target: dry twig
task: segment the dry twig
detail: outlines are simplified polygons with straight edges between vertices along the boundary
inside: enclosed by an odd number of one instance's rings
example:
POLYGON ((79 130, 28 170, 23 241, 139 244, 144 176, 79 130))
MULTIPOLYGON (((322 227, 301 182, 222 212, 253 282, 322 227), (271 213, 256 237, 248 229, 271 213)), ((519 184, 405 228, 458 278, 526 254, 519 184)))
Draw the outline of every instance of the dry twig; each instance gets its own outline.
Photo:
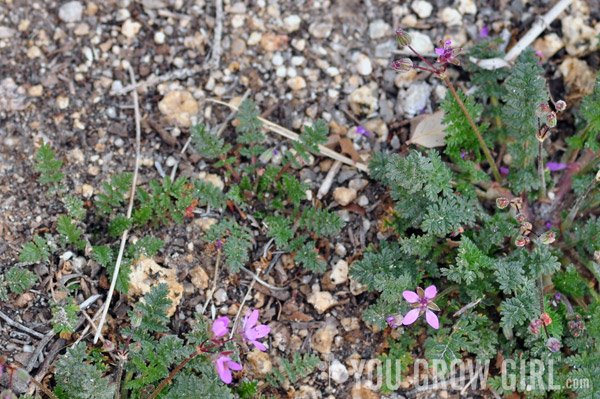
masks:
MULTIPOLYGON (((136 132, 136 153, 134 171, 130 194, 128 210, 126 215, 127 219, 131 218, 132 211, 136 188, 140 158, 141 124, 141 120, 138 95, 136 90, 132 90, 132 95, 134 104, 136 132)), ((93 342, 97 343, 102 330, 114 291, 120 268, 126 241, 129 233, 129 229, 126 229, 122 234, 120 247, 113 274, 113 276, 107 298, 104 304, 104 308, 93 342)), ((135 76, 133 70, 130 65, 129 70, 130 78, 133 86, 135 84, 135 76)))
POLYGON ((25 332, 35 336, 38 338, 42 339, 44 338, 44 334, 38 332, 25 326, 20 323, 13 320, 8 316, 2 312, 0 310, 0 318, 1 318, 9 325, 16 328, 20 329, 25 332))

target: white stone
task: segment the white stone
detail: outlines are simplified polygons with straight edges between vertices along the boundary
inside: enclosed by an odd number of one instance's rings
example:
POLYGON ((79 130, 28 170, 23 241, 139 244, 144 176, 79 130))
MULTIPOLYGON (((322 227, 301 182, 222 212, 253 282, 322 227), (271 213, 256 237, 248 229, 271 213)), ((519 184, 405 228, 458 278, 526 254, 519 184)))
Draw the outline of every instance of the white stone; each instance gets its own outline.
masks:
POLYGON ((83 184, 81 188, 83 197, 86 198, 91 198, 91 195, 92 197, 94 191, 92 186, 88 184, 83 184))
MULTIPOLYGON (((263 352, 256 348, 252 351, 247 354, 247 359, 251 369, 259 376, 264 376, 272 371, 273 365, 270 356, 267 352, 263 352)), ((264 341, 263 344, 267 344, 264 341)))
POLYGON ((249 46, 253 46, 259 43, 261 43, 260 42, 262 38, 262 34, 263 33, 254 31, 254 32, 251 33, 247 41, 247 43, 249 46))
POLYGON ((341 384, 347 381, 349 377, 349 373, 345 365, 340 362, 340 361, 336 359, 330 364, 329 368, 329 372, 332 380, 337 384, 341 384))
POLYGON ((206 217, 202 217, 204 218, 195 219, 194 224, 201 228, 205 232, 209 230, 211 226, 217 224, 218 220, 214 218, 206 217))
POLYGON ((477 12, 477 7, 474 1, 472 0, 459 0, 458 11, 463 14, 468 14, 475 15, 477 12))
POLYGON ((335 248, 335 252, 337 255, 341 257, 345 257, 347 253, 347 251, 345 247, 342 243, 336 243, 335 248))
POLYGON ((332 77, 338 76, 340 73, 339 69, 336 67, 331 66, 327 68, 326 71, 327 74, 332 77))
POLYGON ((220 288, 214 293, 213 297, 217 305, 218 305, 222 304, 226 302, 228 297, 226 290, 222 289, 224 288, 220 288))
POLYGON ((299 29, 301 24, 302 20, 298 15, 293 14, 288 16, 283 19, 284 25, 284 27, 288 33, 291 33, 299 29))
POLYGON ((313 36, 318 39, 325 39, 330 35, 333 28, 333 24, 328 21, 314 21, 309 27, 309 33, 313 36))
POLYGON ((276 69, 276 76, 282 78, 286 77, 287 75, 287 69, 285 66, 281 66, 276 69))
POLYGON ((351 203, 357 196, 357 192, 354 188, 338 187, 333 191, 333 196, 334 200, 342 206, 345 206, 351 203))
POLYGON ((407 89, 406 92, 401 91, 399 94, 398 105, 400 105, 403 112, 407 117, 413 117, 427 106, 432 89, 430 85, 425 82, 416 82, 407 89))
POLYGON ((324 291, 318 291, 310 293, 307 299, 308 303, 312 304, 319 314, 323 314, 327 310, 333 306, 337 305, 337 300, 333 297, 331 293, 324 291))
POLYGON ((208 183, 210 183, 220 190, 222 191, 224 188, 224 183, 220 176, 215 174, 209 174, 203 171, 199 173, 199 179, 200 179, 208 183))
POLYGON ((374 21, 370 23, 369 28, 369 36, 372 40, 383 38, 391 33, 391 29, 390 25, 383 20, 379 19, 374 21))
POLYGON ((233 16, 233 17, 231 20, 231 26, 235 29, 239 28, 243 26, 245 22, 245 15, 237 14, 233 16))
POLYGON ((433 8, 432 4, 427 1, 421 0, 417 0, 412 3, 411 8, 417 15, 419 18, 423 19, 427 18, 431 15, 433 8))
POLYGON ((140 30, 142 26, 141 23, 134 21, 131 19, 127 19, 123 24, 121 28, 121 32, 125 37, 130 38, 134 38, 140 30))
POLYGON ((276 53, 273 57, 271 61, 274 66, 280 66, 282 65, 284 61, 283 58, 280 53, 276 53))
POLYGON ((196 116, 199 111, 199 107, 198 103, 190 92, 181 90, 174 90, 165 95, 158 105, 159 111, 168 119, 183 127, 188 127, 192 125, 192 118, 196 116))
MULTIPOLYGON (((295 76, 287 80, 287 84, 290 89, 294 91, 300 90, 306 88, 306 82, 304 78, 299 76, 295 76)), ((289 72, 289 67, 288 69, 288 74, 289 72)))
POLYGON ((0 39, 6 39, 12 37, 16 32, 14 29, 4 26, 0 26, 0 39))
POLYGON ((422 54, 425 53, 430 53, 434 52, 434 46, 429 36, 426 34, 416 31, 409 32, 412 40, 411 45, 415 51, 422 54))
POLYGON ((293 66, 300 66, 304 64, 306 59, 302 56, 293 56, 290 61, 293 66))
POLYGON ((82 17, 83 9, 83 5, 78 1, 72 1, 64 4, 59 8, 58 15, 61 20, 66 23, 75 22, 79 21, 82 17))
POLYGON ((448 27, 459 25, 462 25, 462 16, 459 11, 453 8, 447 7, 442 10, 440 14, 440 18, 444 24, 448 27))
POLYGON ((358 205, 362 206, 363 207, 367 206, 369 203, 368 197, 364 195, 361 195, 358 199, 358 205))
POLYGON ((366 55, 361 53, 357 56, 356 66, 357 72, 361 75, 365 76, 370 75, 373 71, 373 69, 370 58, 366 55))
POLYGON ((564 47, 564 43, 560 37, 555 33, 551 33, 538 39, 533 43, 533 47, 535 51, 541 52, 545 60, 550 58, 555 55, 558 51, 564 47))
POLYGON ((154 42, 159 45, 164 43, 166 38, 166 37, 165 33, 161 31, 158 31, 154 33, 154 42))
POLYGON ((27 57, 31 59, 37 58, 42 56, 42 53, 38 46, 33 46, 29 48, 27 52, 27 57))
POLYGON ((66 109, 69 105, 69 98, 65 96, 58 96, 56 99, 55 103, 58 109, 66 109))
POLYGON ((333 322, 328 320, 324 326, 315 331, 311 342, 312 348, 323 354, 331 353, 331 347, 335 336, 338 332, 337 328, 333 322))
POLYGON ((344 260, 340 259, 333 267, 331 272, 330 277, 331 282, 335 285, 341 284, 347 281, 348 277, 348 272, 349 268, 348 263, 344 260))
POLYGON ((362 86, 351 93, 348 99, 353 112, 357 115, 364 113, 365 114, 369 114, 373 112, 377 109, 378 104, 378 100, 373 94, 373 89, 368 86, 362 86))

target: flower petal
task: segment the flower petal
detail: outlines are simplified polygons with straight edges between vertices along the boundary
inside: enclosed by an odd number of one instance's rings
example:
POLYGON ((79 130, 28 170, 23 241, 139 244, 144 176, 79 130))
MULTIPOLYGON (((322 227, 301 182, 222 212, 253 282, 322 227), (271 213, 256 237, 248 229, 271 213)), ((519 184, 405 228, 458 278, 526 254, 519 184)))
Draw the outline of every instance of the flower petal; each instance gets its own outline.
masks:
POLYGON ((435 48, 435 53, 439 55, 439 56, 443 56, 445 51, 443 48, 435 48))
POLYGON ((420 299, 416 292, 410 291, 404 291, 403 294, 404 299, 408 302, 410 303, 414 303, 419 302, 420 299))
POLYGON ((559 171, 567 168, 568 166, 567 164, 561 163, 547 162, 546 165, 546 167, 548 167, 550 171, 554 172, 555 171, 559 171))
POLYGON ((270 331, 270 327, 265 325, 260 325, 256 327, 251 329, 249 329, 244 331, 244 334, 249 341, 254 340, 258 338, 261 338, 267 335, 270 331))
POLYGON ((230 358, 225 356, 222 356, 217 359, 215 364, 216 366, 217 372, 219 376, 224 383, 228 384, 232 382, 232 375, 228 367, 227 368, 227 364, 230 360, 230 358))
POLYGON ((437 294, 437 290, 436 286, 432 285, 431 285, 426 288, 425 287, 424 296, 425 298, 430 300, 434 298, 437 294))
POLYGON ((238 371, 242 370, 242 365, 238 363, 233 361, 229 361, 228 364, 229 369, 236 371, 238 371))
POLYGON ((419 316, 421 310, 417 309, 411 309, 404 317, 402 323, 404 325, 409 325, 415 322, 419 316))
POLYGON ((213 336, 214 338, 218 338, 227 334, 227 326, 229 322, 229 318, 225 316, 224 316, 217 319, 213 322, 212 328, 213 336))
POLYGON ((439 329, 439 321, 438 317, 432 312, 433 311, 427 310, 425 316, 426 314, 426 320, 431 327, 435 329, 439 329))
POLYGON ((253 341, 248 341, 252 344, 257 348, 262 351, 266 351, 267 348, 260 342, 255 340, 251 340, 253 341))
POLYGON ((249 316, 247 314, 247 318, 245 318, 244 330, 246 330, 255 326, 258 320, 259 314, 259 312, 256 308, 249 316))

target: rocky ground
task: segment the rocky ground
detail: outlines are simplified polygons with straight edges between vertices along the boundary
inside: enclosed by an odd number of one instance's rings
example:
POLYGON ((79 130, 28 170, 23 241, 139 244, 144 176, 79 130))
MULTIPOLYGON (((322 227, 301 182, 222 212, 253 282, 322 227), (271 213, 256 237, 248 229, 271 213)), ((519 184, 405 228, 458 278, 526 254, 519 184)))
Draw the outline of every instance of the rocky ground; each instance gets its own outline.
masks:
MULTIPOLYGON (((328 121, 331 133, 351 139, 358 159, 366 164, 372 152, 383 149, 407 150, 408 118, 435 111, 446 90, 442 82, 426 73, 397 74, 389 66, 398 53, 393 32, 400 26, 412 33, 414 47, 424 55, 431 55, 438 40, 451 40, 455 46, 468 47, 483 35, 505 37, 508 47, 520 38, 537 18, 553 5, 552 1, 462 0, 453 2, 417 0, 412 2, 367 0, 252 0, 240 1, 170 0, 70 1, 3 0, 0 4, 0 236, 0 264, 4 271, 16 263, 22 247, 32 236, 53 229, 63 206, 46 195, 33 168, 35 148, 41 139, 51 142, 63 161, 71 191, 89 201, 113 174, 133 170, 135 133, 129 66, 135 71, 142 115, 142 154, 140 176, 142 184, 177 167, 177 176, 194 176, 210 171, 205 161, 191 151, 181 154, 193 124, 201 123, 213 128, 224 121, 231 110, 208 99, 237 102, 247 92, 268 119, 295 132, 320 117, 328 121), (358 124, 373 134, 366 136, 356 132, 358 124)), ((374 298, 348 277, 348 267, 369 243, 377 241, 383 205, 380 200, 383 189, 368 179, 367 173, 345 164, 321 201, 338 209, 348 225, 332 244, 329 271, 324 277, 287 270, 287 279, 295 279, 283 308, 269 290, 257 286, 250 304, 262 310, 262 318, 270 321, 274 334, 271 352, 252 354, 249 378, 258 378, 279 358, 298 350, 315 352, 323 359, 316 372, 287 391, 293 398, 314 393, 325 398, 378 398, 378 393, 354 386, 351 358, 369 359, 384 351, 386 334, 362 323, 360 313, 374 298)), ((596 37, 600 31, 598 2, 577 0, 534 42, 549 77, 568 102, 577 101, 592 85, 598 65, 596 37)), ((206 245, 201 239, 208 217, 199 215, 192 223, 170 226, 156 233, 167 244, 155 261, 172 269, 183 296, 173 320, 174 331, 178 331, 204 302, 215 260, 204 253, 206 245)), ((0 310, 9 318, 42 333, 49 331, 50 305, 66 282, 61 276, 74 274, 83 288, 76 293, 78 301, 107 291, 105 275, 90 269, 86 256, 64 255, 55 262, 26 266, 37 274, 40 282, 31 291, 0 305, 0 310)), ((30 361, 33 353, 42 343, 40 337, 25 333, 2 319, 0 326, 0 355, 27 366, 35 377, 52 375, 51 362, 72 342, 55 338, 43 344, 44 361, 30 361)), ((233 277, 223 274, 213 298, 220 312, 234 316, 252 278, 244 274, 233 277)), ((316 195, 333 161, 322 157, 297 172, 316 195)), ((284 139, 269 132, 269 142, 275 149, 290 146, 284 139)), ((468 76, 453 68, 450 77, 464 87, 468 76)), ((125 314, 126 299, 115 301, 115 319, 125 314)), ((418 394, 447 397, 453 393, 438 391, 418 394)), ((229 125, 224 137, 235 134, 229 125)), ((408 381, 401 391, 411 390, 408 381)), ((216 178, 224 186, 229 182, 216 178)))

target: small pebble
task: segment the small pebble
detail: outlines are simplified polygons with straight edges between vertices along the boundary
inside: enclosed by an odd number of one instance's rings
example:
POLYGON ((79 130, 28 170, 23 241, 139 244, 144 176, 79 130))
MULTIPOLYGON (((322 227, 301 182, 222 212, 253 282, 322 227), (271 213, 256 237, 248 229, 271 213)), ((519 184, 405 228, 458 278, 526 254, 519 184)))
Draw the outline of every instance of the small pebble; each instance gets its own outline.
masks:
POLYGON ((31 86, 28 90, 28 95, 32 97, 40 97, 43 93, 43 86, 41 85, 34 85, 36 86, 31 86))
POLYGON ((333 24, 328 21, 314 21, 309 27, 309 33, 314 37, 318 39, 325 39, 330 35, 333 28, 333 24))
POLYGON ((391 32, 391 28, 389 24, 382 20, 376 20, 371 22, 369 26, 369 37, 374 40, 382 38, 390 34, 391 32))
MULTIPOLYGON (((306 83, 305 79, 299 76, 297 76, 287 80, 287 84, 290 89, 294 91, 300 90, 306 88, 306 83)), ((289 70, 288 68, 288 72, 289 74, 289 70)))
POLYGON ((65 96, 58 96, 55 101, 55 104, 57 108, 62 109, 66 109, 69 105, 69 98, 65 96))
POLYGON ((440 14, 440 18, 447 27, 458 26, 462 25, 462 16, 459 11, 453 8, 447 7, 442 10, 440 14))
POLYGON ((155 32, 153 37, 156 44, 163 44, 165 41, 166 36, 164 32, 160 31, 156 31, 158 32, 155 32))
POLYGON ((412 3, 411 8, 418 16, 421 19, 425 19, 429 17, 431 15, 433 8, 432 4, 427 1, 421 0, 417 0, 412 3))
POLYGON ((329 369, 329 373, 333 381, 338 384, 341 384, 347 381, 349 377, 349 373, 345 365, 340 362, 340 361, 336 359, 330 364, 329 369))
POLYGON ((283 19, 284 25, 284 27, 288 33, 291 33, 299 29, 302 21, 300 17, 299 16, 294 14, 295 15, 290 15, 286 17, 283 19))
POLYGON ((31 59, 41 57, 42 53, 38 46, 33 46, 29 48, 27 52, 27 57, 31 59))
POLYGON ((66 23, 75 22, 81 20, 83 11, 83 5, 78 1, 72 1, 64 4, 59 8, 58 15, 61 20, 66 23))
POLYGON ((333 193, 333 197, 336 202, 342 206, 345 206, 351 203, 355 199, 357 195, 357 191, 355 189, 343 187, 337 187, 333 193))
POLYGON ((125 37, 130 38, 130 39, 135 37, 138 33, 142 27, 141 23, 134 21, 131 19, 127 19, 123 24, 121 28, 121 32, 125 37))
POLYGON ((364 54, 360 53, 357 57, 356 66, 357 71, 359 74, 364 76, 369 75, 373 72, 373 68, 371 62, 370 57, 364 54))

